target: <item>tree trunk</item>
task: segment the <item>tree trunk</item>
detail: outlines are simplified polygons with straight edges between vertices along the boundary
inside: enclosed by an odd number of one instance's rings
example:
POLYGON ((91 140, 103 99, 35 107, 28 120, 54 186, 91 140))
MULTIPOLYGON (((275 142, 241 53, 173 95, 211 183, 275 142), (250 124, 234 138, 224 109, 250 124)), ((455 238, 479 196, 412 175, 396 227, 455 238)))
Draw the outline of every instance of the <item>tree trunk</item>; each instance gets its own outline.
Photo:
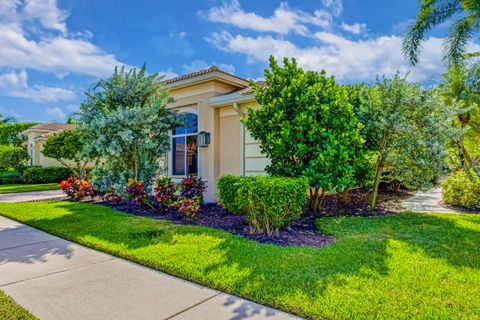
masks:
POLYGON ((467 150, 464 148, 462 138, 463 140, 463 134, 462 137, 456 142, 458 149, 460 161, 464 170, 464 171, 468 178, 473 183, 475 179, 470 171, 468 159, 472 159, 466 154, 467 150))
POLYGON ((370 203, 370 208, 372 211, 375 207, 378 193, 379 182, 380 184, 383 168, 383 164, 384 160, 383 155, 381 155, 376 168, 374 183, 370 203))
POLYGON ((314 189, 314 191, 313 193, 311 187, 310 190, 310 197, 308 203, 309 209, 313 210, 317 210, 315 208, 315 203, 318 196, 319 189, 317 188, 314 189))
POLYGON ((313 201, 313 205, 311 209, 315 211, 319 211, 319 210, 323 203, 325 196, 325 191, 322 187, 320 196, 318 196, 318 188, 316 191, 316 195, 313 201))

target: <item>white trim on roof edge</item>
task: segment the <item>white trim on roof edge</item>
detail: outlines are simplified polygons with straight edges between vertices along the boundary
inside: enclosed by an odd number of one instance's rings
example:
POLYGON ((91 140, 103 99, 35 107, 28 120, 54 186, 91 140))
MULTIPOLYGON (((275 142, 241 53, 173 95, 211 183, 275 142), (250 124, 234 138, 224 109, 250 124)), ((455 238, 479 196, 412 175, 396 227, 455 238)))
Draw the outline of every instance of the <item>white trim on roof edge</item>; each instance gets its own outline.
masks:
POLYGON ((212 97, 209 99, 209 103, 211 107, 216 108, 231 105, 235 102, 237 103, 241 103, 255 100, 253 92, 252 94, 247 94, 243 95, 237 92, 236 92, 228 94, 212 97))

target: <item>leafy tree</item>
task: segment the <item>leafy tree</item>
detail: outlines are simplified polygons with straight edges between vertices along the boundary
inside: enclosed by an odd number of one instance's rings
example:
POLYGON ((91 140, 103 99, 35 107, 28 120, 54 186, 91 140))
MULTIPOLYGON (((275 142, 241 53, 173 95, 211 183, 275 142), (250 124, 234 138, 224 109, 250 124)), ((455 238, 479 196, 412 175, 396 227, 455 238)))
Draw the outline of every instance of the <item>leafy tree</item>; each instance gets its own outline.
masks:
POLYGON ((270 70, 265 70, 266 87, 252 82, 255 98, 262 107, 256 110, 249 108, 247 117, 243 121, 253 137, 259 141, 261 150, 271 161, 266 170, 269 174, 291 177, 305 176, 309 180, 310 190, 310 207, 317 210, 321 205, 326 191, 340 191, 358 184, 355 178, 357 167, 365 163, 363 148, 363 139, 360 134, 362 126, 355 116, 352 105, 348 102, 348 91, 336 83, 333 77, 327 77, 324 72, 305 71, 298 67, 295 60, 283 59, 284 67, 279 66, 273 57, 270 57, 270 70))
POLYGON ((409 84, 397 74, 393 79, 377 79, 377 83, 364 91, 362 107, 358 110, 358 117, 365 127, 362 133, 366 138, 366 145, 369 150, 374 150, 376 155, 375 168, 375 174, 370 206, 372 210, 375 207, 379 185, 381 181, 390 181, 394 180, 412 189, 429 187, 439 175, 443 169, 445 156, 444 145, 449 133, 449 122, 453 116, 438 95, 434 90, 423 90, 419 84, 409 84))
POLYGON ((42 151, 43 155, 57 160, 65 166, 71 168, 77 177, 82 178, 85 174, 85 168, 87 164, 86 159, 82 158, 81 155, 84 145, 81 139, 81 133, 77 130, 66 130, 57 134, 53 134, 48 137, 42 151))
POLYGON ((445 81, 440 87, 441 91, 444 95, 449 106, 457 113, 452 125, 458 129, 456 133, 452 138, 449 147, 449 153, 455 166, 458 165, 463 168, 468 178, 473 181, 475 177, 480 177, 480 170, 478 164, 480 156, 480 145, 478 142, 480 138, 480 61, 478 53, 473 55, 466 55, 459 63, 450 65, 447 73, 444 75, 445 81))
POLYGON ((29 158, 29 155, 26 149, 22 147, 4 146, 0 149, 0 169, 12 169, 19 170, 26 165, 29 158))
POLYGON ((18 122, 16 123, 0 123, 0 144, 7 145, 12 145, 18 147, 22 146, 23 142, 25 142, 26 138, 23 134, 23 131, 38 123, 31 122, 25 123, 18 122))
POLYGON ((14 122, 15 122, 15 119, 12 117, 8 117, 8 116, 6 117, 1 114, 0 115, 0 125, 9 123, 14 122))
POLYGON ((480 1, 476 0, 421 0, 421 6, 414 23, 407 31, 404 36, 403 43, 403 52, 406 58, 414 65, 418 63, 418 58, 421 48, 421 43, 424 38, 426 33, 436 26, 440 25, 451 18, 455 18, 451 26, 444 43, 445 58, 452 61, 456 62, 460 60, 462 55, 465 51, 467 45, 474 35, 480 31, 480 1))
POLYGON ((162 86, 162 77, 157 74, 147 75, 145 65, 138 72, 134 69, 128 71, 116 69, 111 77, 105 80, 101 80, 87 95, 85 102, 81 106, 81 112, 78 120, 80 133, 85 146, 82 154, 88 158, 97 160, 97 164, 93 174, 102 179, 97 179, 97 187, 104 189, 125 184, 128 178, 145 181, 147 188, 159 170, 159 156, 166 153, 170 146, 169 132, 175 127, 182 124, 181 117, 165 108, 170 99, 166 92, 161 90, 162 86))

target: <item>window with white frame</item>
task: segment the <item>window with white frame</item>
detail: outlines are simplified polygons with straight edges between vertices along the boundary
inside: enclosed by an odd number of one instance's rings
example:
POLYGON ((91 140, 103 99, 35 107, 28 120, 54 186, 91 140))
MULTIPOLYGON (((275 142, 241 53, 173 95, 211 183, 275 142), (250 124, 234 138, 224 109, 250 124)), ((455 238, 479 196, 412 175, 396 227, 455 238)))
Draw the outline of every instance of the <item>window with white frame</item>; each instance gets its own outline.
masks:
POLYGON ((172 176, 190 176, 198 174, 198 148, 197 143, 198 121, 197 115, 190 113, 183 114, 185 126, 176 128, 172 132, 172 176))

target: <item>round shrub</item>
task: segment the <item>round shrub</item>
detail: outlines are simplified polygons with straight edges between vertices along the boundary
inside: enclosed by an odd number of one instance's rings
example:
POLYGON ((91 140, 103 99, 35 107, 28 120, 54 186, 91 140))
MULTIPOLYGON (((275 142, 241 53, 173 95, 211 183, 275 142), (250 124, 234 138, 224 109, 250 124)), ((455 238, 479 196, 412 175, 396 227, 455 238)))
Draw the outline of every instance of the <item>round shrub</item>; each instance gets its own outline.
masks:
POLYGON ((244 214, 249 225, 252 233, 264 233, 270 236, 299 218, 307 199, 308 181, 303 178, 269 177, 258 176, 256 177, 233 177, 220 178, 218 187, 221 204, 228 210, 238 214, 244 214))
POLYGON ((454 173, 449 176, 442 182, 443 200, 446 204, 464 207, 467 208, 480 207, 480 179, 477 178, 475 182, 470 181, 464 171, 457 172, 459 173, 454 173))
POLYGON ((0 184, 15 184, 24 183, 24 179, 22 175, 17 171, 2 171, 4 172, 0 172, 0 184))
POLYGON ((67 179, 73 175, 72 169, 65 167, 47 167, 33 166, 26 169, 23 174, 24 178, 27 183, 58 183, 63 180, 67 179))

